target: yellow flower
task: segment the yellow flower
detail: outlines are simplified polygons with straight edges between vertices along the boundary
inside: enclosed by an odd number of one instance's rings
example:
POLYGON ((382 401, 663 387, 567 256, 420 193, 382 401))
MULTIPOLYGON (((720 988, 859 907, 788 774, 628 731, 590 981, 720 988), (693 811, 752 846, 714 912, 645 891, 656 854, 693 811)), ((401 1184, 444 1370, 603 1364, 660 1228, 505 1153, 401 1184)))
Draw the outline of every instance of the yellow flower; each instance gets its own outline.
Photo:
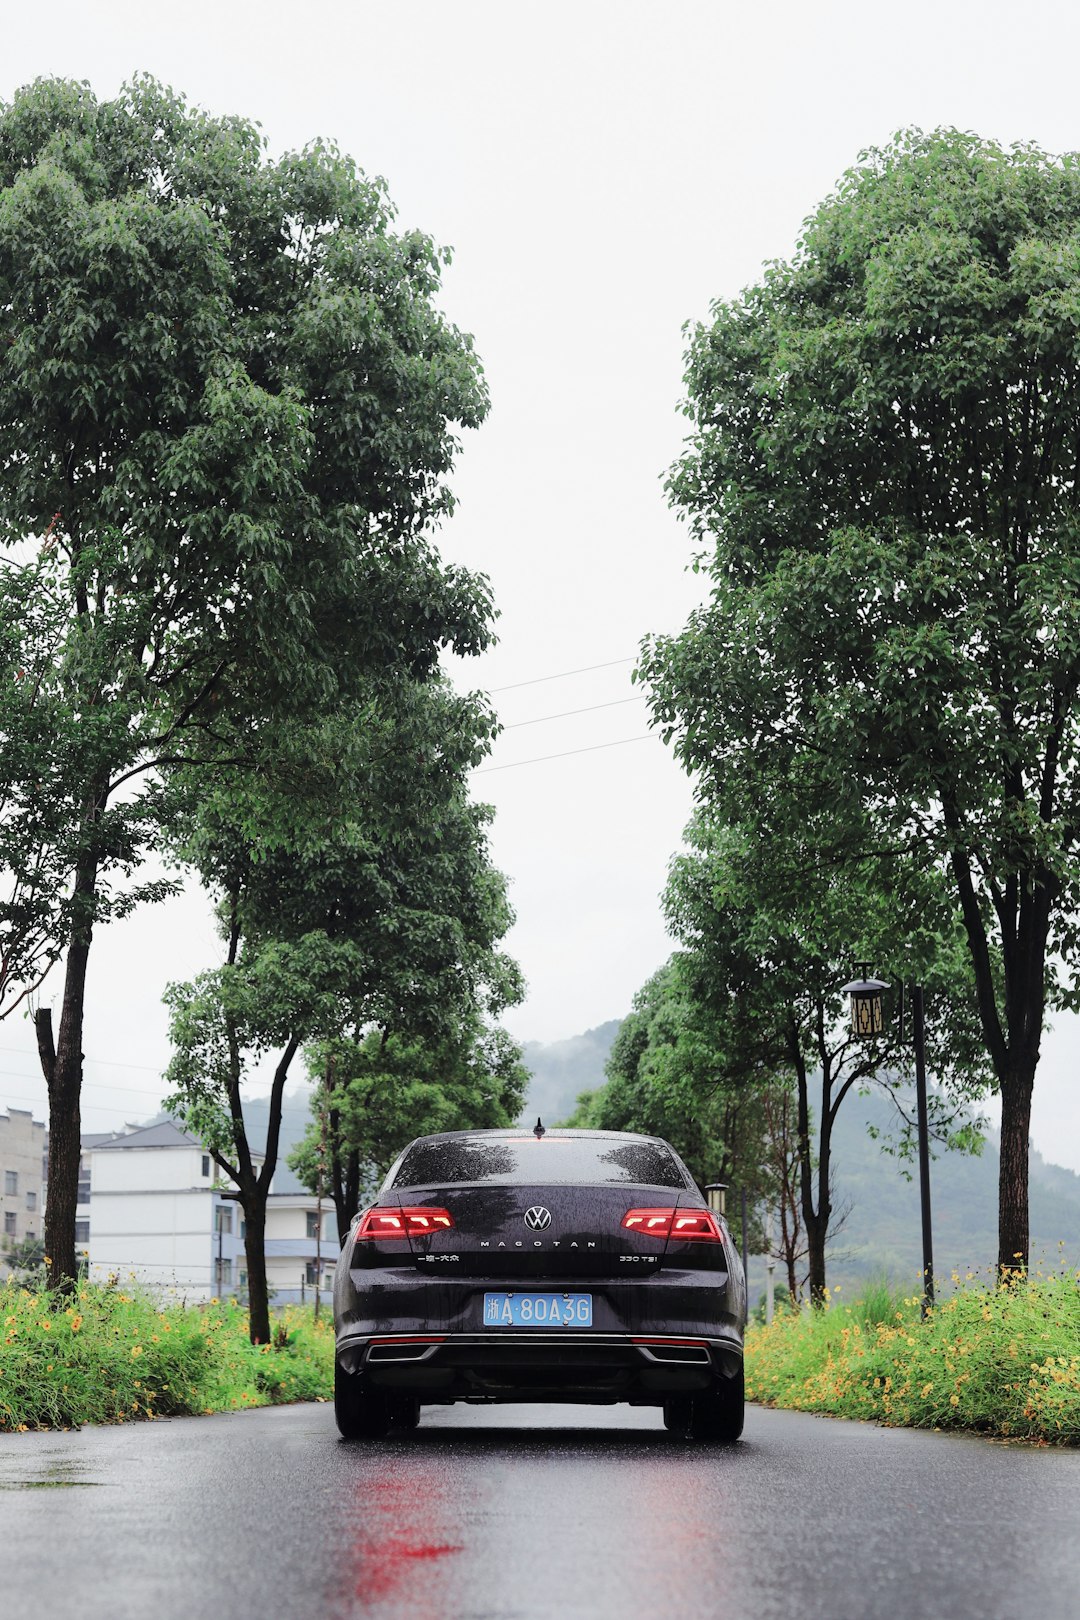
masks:
POLYGON ((955 1407, 959 1405, 960 1401, 960 1396, 954 1393, 950 1397, 950 1404, 955 1407))
POLYGON ((131 1354, 131 1358, 136 1358, 142 1354, 142 1345, 137 1345, 132 1347, 131 1354))
POLYGON ((83 1320, 81 1314, 74 1314, 71 1319, 71 1331, 76 1334, 81 1328, 83 1320))

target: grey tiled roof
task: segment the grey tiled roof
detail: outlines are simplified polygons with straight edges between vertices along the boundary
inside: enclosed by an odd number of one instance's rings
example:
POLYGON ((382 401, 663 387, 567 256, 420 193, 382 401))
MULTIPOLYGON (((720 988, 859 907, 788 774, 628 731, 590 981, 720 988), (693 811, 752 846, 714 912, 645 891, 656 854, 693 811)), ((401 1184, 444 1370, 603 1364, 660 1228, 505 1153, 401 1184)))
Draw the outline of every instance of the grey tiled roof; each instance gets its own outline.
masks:
POLYGON ((114 1137, 104 1139, 94 1147, 96 1151, 109 1151, 133 1148, 199 1148, 200 1144, 196 1138, 170 1121, 136 1129, 114 1137))

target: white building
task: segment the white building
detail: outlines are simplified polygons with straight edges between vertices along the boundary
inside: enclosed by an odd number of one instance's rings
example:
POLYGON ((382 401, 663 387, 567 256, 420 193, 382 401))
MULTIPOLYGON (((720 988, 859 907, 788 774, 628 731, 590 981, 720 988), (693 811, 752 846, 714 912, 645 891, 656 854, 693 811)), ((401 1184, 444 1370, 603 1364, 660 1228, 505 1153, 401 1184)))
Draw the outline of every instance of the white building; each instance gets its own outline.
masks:
MULTIPOLYGON (((193 1300, 241 1292, 247 1283, 242 1210, 212 1160, 196 1139, 170 1121, 130 1131, 97 1143, 86 1152, 90 1167, 90 1279, 103 1282, 112 1276, 193 1300)), ((338 1251, 332 1205, 324 1208, 320 1227, 316 1198, 307 1194, 271 1194, 268 1201, 266 1248, 268 1282, 277 1303, 300 1301, 315 1284, 317 1269, 322 1271, 324 1288, 329 1286, 338 1251)))
POLYGON ((2 1229, 0 1233, 0 1281, 10 1272, 4 1256, 27 1240, 39 1239, 43 1231, 43 1164, 45 1144, 45 1126, 25 1110, 10 1109, 0 1114, 0 1210, 2 1214, 2 1229))
MULTIPOLYGON (((90 1237, 90 1178, 91 1170, 89 1154, 93 1148, 112 1139, 118 1132, 82 1134, 77 1197, 75 1231, 76 1253, 81 1262, 88 1262, 90 1237)), ((48 1142, 46 1137, 46 1160, 48 1142)), ((130 1126, 126 1129, 137 1128, 130 1126)))

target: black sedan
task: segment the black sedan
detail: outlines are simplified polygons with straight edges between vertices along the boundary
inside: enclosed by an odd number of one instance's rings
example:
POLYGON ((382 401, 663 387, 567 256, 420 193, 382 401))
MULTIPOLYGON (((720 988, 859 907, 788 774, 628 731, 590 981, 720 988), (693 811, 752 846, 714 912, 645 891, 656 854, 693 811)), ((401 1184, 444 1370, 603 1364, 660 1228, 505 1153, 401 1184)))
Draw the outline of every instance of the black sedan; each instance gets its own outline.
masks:
POLYGON ((418 1422, 421 1403, 546 1401, 661 1406, 668 1429, 697 1438, 737 1440, 743 1425, 743 1339, 746 1299, 742 1267, 724 1221, 711 1212, 677 1153, 659 1138, 601 1131, 544 1130, 449 1132, 412 1141, 392 1167, 373 1205, 356 1217, 339 1259, 333 1288, 336 1337, 335 1414, 345 1438, 374 1438, 418 1422))

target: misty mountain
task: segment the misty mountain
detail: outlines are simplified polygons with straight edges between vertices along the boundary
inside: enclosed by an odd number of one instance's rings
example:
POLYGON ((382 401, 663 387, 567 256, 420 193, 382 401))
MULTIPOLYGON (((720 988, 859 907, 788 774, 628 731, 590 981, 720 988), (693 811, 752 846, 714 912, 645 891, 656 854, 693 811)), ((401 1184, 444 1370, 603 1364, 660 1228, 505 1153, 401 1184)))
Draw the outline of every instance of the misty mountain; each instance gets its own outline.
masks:
POLYGON ((523 1063, 532 1076, 521 1121, 532 1124, 538 1115, 549 1125, 565 1118, 571 1113, 581 1092, 598 1088, 605 1083, 604 1069, 620 1024, 620 1020, 611 1020, 578 1036, 551 1043, 526 1042, 523 1049, 523 1063))
MULTIPOLYGON (((916 1279, 921 1271, 921 1223, 917 1163, 902 1166, 869 1136, 868 1125, 884 1134, 894 1130, 895 1112, 886 1098, 875 1094, 849 1097, 839 1111, 834 1132, 836 1203, 850 1212, 830 1247, 830 1280, 861 1279, 884 1272, 900 1280, 916 1279)), ((989 1273, 996 1261, 999 1154, 996 1136, 990 1135, 979 1157, 934 1148, 931 1166, 931 1209, 935 1273, 947 1282, 953 1271, 989 1273)), ((1056 1269, 1061 1262, 1080 1265, 1080 1175, 1048 1162, 1032 1148, 1030 1156, 1030 1263, 1056 1269)))

